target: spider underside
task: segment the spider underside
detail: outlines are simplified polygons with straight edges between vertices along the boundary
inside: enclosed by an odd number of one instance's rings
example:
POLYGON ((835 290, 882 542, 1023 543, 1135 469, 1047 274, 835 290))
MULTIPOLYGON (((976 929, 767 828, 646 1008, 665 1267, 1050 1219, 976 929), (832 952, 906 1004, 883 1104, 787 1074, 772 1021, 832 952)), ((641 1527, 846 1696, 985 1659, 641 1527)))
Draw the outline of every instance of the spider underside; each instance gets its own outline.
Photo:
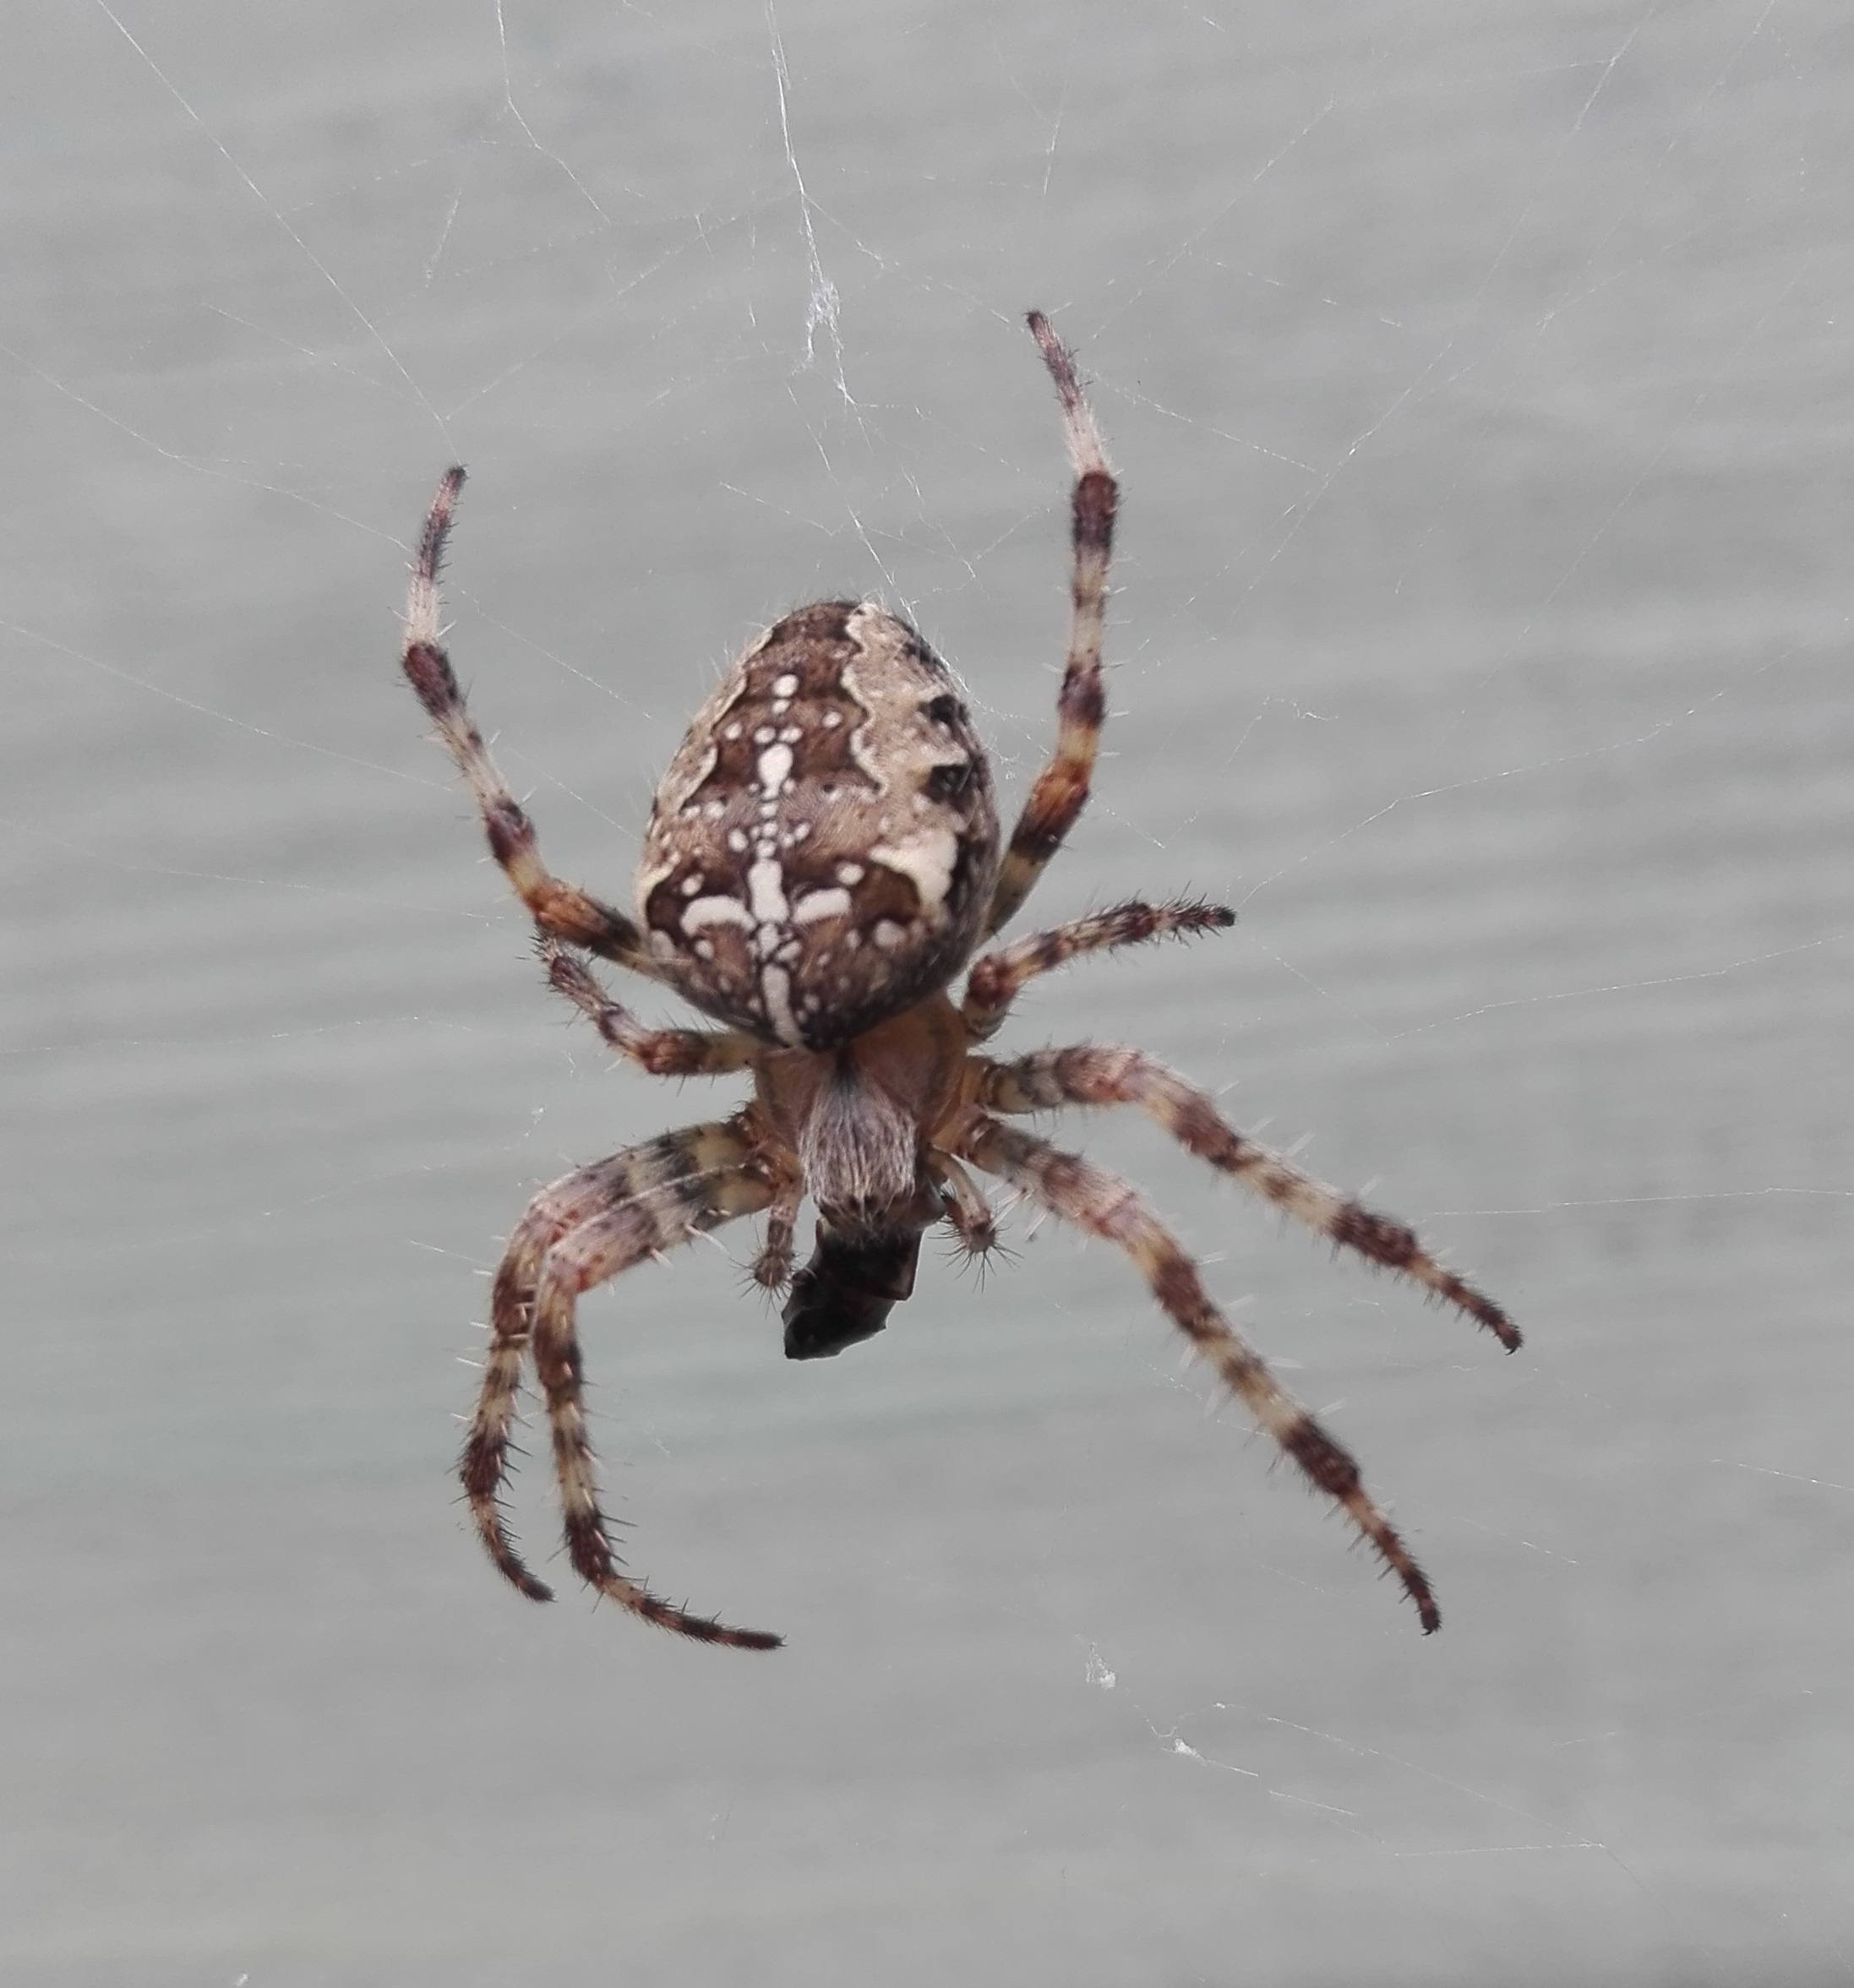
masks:
POLYGON ((819 602, 788 615, 744 652, 698 715, 658 789, 630 914, 552 875, 541 859, 532 825, 491 760, 442 645, 437 580, 464 471, 446 473, 428 515, 408 592, 403 668, 480 806, 492 851, 533 919, 549 980, 620 1056, 660 1076, 751 1073, 755 1094, 733 1114, 669 1133, 564 1175, 537 1194, 515 1228, 493 1281, 488 1353, 460 1471, 476 1528, 496 1566, 527 1597, 552 1598, 517 1552, 502 1507, 521 1385, 529 1359, 547 1408, 569 1560, 583 1581, 645 1619, 695 1639, 763 1650, 782 1640, 675 1607, 621 1568, 602 1507, 585 1418, 575 1306, 580 1294, 690 1236, 744 1215, 767 1217, 751 1277, 784 1301, 787 1355, 827 1357, 878 1332, 913 1287, 922 1234, 941 1222, 980 1257, 996 1242, 991 1212, 972 1169, 1126 1252, 1164 1310, 1312 1484, 1340 1506, 1415 1603, 1426 1633, 1441 1620, 1428 1580, 1363 1485, 1353 1457, 1284 1390, 1209 1299, 1193 1261, 1130 1184, 1006 1121, 1074 1105, 1137 1105, 1191 1152, 1337 1245, 1414 1278, 1515 1348, 1520 1337, 1502 1310, 1437 1261, 1407 1227, 1366 1209, 1226 1124, 1207 1094, 1136 1048, 1080 1044, 997 1061, 980 1053, 1028 982, 1085 954, 1230 926, 1234 912, 1202 901, 1130 902, 981 950, 1021 906, 1084 807, 1104 714, 1100 643, 1117 488, 1070 357, 1040 313, 1028 320, 1059 395, 1073 466, 1072 613, 1055 748, 1004 843, 984 753, 952 674, 913 629, 871 602, 819 602), (586 953, 668 987, 723 1025, 717 1029, 646 1028, 594 979, 586 953), (813 1255, 794 1272, 794 1235, 804 1197, 819 1209, 813 1255))

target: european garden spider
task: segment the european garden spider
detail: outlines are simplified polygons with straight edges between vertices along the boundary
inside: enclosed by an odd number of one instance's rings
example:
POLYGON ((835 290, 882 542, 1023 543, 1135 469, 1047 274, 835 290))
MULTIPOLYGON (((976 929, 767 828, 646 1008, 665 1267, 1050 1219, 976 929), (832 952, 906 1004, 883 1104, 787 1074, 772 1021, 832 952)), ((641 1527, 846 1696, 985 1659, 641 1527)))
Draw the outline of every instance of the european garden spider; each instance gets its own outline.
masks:
POLYGON ((530 1350, 549 1419, 570 1561, 586 1582, 650 1621, 699 1640, 766 1650, 782 1639, 685 1612, 620 1570, 600 1503, 584 1415, 577 1297, 672 1245, 738 1217, 765 1212, 767 1230, 750 1275, 766 1291, 782 1291, 787 1356, 830 1356, 877 1332, 912 1288, 923 1231, 943 1220, 975 1255, 995 1245, 994 1218, 968 1168, 1003 1179, 1028 1201, 1126 1250, 1168 1315, 1309 1479, 1344 1508, 1415 1604, 1426 1632, 1440 1624, 1429 1582, 1363 1485, 1353 1457, 1284 1392, 1210 1300, 1192 1261, 1130 1185, 1004 1120, 1066 1105, 1137 1104, 1188 1149, 1333 1242, 1415 1278, 1516 1348, 1520 1337, 1502 1310, 1439 1263, 1409 1228, 1365 1209, 1226 1125, 1208 1096, 1137 1048, 1079 1044, 997 1062, 980 1053, 1029 980, 1088 952, 1231 925, 1233 912, 1202 902, 1126 903, 972 956, 1016 913, 1085 805, 1104 711, 1100 644, 1117 489, 1070 357, 1040 312, 1027 320, 1057 389, 1073 464, 1072 620, 1055 747, 1002 852, 987 759, 953 676, 913 628, 873 602, 818 602, 787 615, 743 652, 697 716, 657 789, 630 916, 552 875, 541 859, 532 825, 488 755, 441 643, 437 581, 463 470, 446 473, 428 515, 409 591, 402 667, 480 805, 492 851, 534 920, 548 978, 619 1054, 660 1076, 751 1072, 755 1095, 731 1116, 670 1133, 567 1174, 537 1194, 513 1231, 493 1286, 488 1351, 460 1470, 476 1527, 495 1566, 527 1597, 551 1599, 516 1551, 501 1509, 520 1384, 530 1350), (579 955, 592 953, 669 988, 726 1026, 717 1030, 648 1029, 595 981, 579 955), (793 1275, 793 1232, 807 1193, 819 1208, 814 1255, 793 1275), (960 999, 946 990, 970 962, 960 999))

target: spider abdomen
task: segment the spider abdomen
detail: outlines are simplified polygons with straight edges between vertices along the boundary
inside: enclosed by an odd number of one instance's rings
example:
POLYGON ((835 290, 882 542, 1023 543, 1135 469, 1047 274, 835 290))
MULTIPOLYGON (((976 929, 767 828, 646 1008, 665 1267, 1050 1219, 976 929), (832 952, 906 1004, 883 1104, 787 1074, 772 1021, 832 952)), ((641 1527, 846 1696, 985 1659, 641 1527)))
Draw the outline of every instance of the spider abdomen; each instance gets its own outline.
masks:
POLYGON ((909 625, 872 602, 828 602, 802 607, 782 618, 737 660, 697 716, 657 788, 637 882, 638 910, 654 957, 686 999, 717 1018, 777 1043, 821 1049, 847 1041, 949 980, 978 940, 999 865, 999 833, 986 756, 951 671, 909 625))

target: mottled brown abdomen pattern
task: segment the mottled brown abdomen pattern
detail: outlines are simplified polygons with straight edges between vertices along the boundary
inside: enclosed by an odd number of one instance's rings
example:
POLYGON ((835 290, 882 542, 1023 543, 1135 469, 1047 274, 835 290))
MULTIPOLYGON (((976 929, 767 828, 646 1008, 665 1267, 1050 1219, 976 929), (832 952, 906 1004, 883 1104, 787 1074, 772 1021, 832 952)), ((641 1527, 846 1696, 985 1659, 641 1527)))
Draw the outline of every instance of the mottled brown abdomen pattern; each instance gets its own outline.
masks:
POLYGON ((653 960, 689 1000, 708 1013, 772 1043, 821 1049, 846 1041, 945 983, 977 940, 998 868, 999 832, 986 756, 952 672, 908 624, 872 602, 825 602, 788 614, 741 656, 697 716, 658 788, 638 878, 637 904, 653 960))

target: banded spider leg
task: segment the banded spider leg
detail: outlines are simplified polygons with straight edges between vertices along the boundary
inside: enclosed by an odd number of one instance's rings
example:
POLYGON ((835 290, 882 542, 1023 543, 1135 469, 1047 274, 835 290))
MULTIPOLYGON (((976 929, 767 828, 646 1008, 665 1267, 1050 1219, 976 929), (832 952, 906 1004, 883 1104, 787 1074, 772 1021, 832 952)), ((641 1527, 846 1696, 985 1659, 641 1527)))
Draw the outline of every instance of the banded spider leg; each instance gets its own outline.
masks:
POLYGON ((598 1497, 594 1457, 586 1429, 575 1309, 578 1295, 694 1234, 766 1207, 776 1198, 740 1123, 709 1123, 671 1133, 563 1177, 537 1195, 511 1236, 493 1286, 490 1340, 477 1403, 461 1457, 461 1477, 477 1529, 498 1569, 529 1599, 549 1600, 552 1591, 527 1569, 508 1533, 501 1503, 525 1353, 531 1348, 548 1415, 569 1561, 587 1583, 642 1618, 698 1640, 757 1649, 776 1648, 782 1639, 767 1632, 737 1628, 676 1607, 619 1570, 598 1497))
POLYGON ((1062 967, 1072 959, 1169 936, 1188 937, 1233 926, 1236 915, 1230 908, 1195 899, 1182 899, 1157 906, 1135 900, 1020 938, 980 956, 971 967, 960 1012, 969 1040, 975 1043, 990 1038, 1003 1025, 1017 995, 1031 980, 1062 967))
POLYGON ((1058 700, 1058 736, 1052 756, 1037 776, 1007 846, 984 923, 985 934, 995 933, 1014 915, 1075 824, 1088 797, 1105 711, 1101 656, 1109 565, 1119 493, 1095 422, 1081 389, 1071 357, 1041 312, 1032 312, 1027 320, 1059 394, 1075 478, 1072 497, 1072 606, 1069 644, 1058 700))
POLYGON ((1510 1353, 1521 1344, 1521 1337, 1503 1310, 1441 1263, 1408 1226, 1369 1210, 1233 1128, 1221 1117, 1208 1094, 1142 1051, 1125 1046, 1084 1044, 1033 1053, 1008 1063, 987 1064, 975 1099, 987 1110, 1012 1114, 1033 1113, 1072 1105, 1134 1104, 1143 1109, 1182 1146, 1337 1245, 1412 1278, 1492 1332, 1510 1353))
POLYGON ((1091 1162, 982 1114, 957 1139, 957 1151, 983 1170, 1011 1182, 1048 1212, 1121 1248, 1141 1272, 1164 1310, 1214 1365, 1221 1379, 1315 1487, 1340 1505, 1415 1602, 1425 1634, 1440 1627, 1440 1613, 1428 1581, 1393 1528, 1363 1488, 1355 1460, 1272 1376, 1261 1358, 1214 1306, 1191 1258, 1131 1185, 1091 1162))
POLYGON ((534 826, 499 771, 472 716, 442 640, 438 583, 456 501, 466 477, 459 466, 445 472, 428 515, 408 588, 401 662, 404 673, 477 802, 492 852, 543 935, 581 946, 655 980, 663 977, 635 920, 550 873, 542 859, 534 826))

